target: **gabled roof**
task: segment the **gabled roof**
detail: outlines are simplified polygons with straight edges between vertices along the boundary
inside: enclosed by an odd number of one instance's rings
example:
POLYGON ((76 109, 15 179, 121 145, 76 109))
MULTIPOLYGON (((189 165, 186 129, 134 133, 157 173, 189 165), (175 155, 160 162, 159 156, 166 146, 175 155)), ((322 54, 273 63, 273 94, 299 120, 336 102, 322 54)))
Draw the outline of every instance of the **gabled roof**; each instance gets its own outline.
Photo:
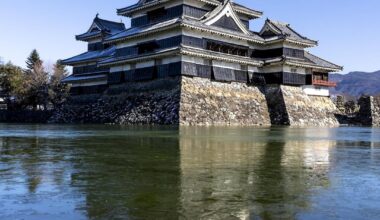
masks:
POLYGON ((278 38, 296 42, 303 43, 310 46, 314 46, 318 45, 318 42, 310 39, 300 34, 293 29, 289 24, 268 19, 267 19, 260 33, 261 36, 267 39, 268 43, 272 40, 269 38, 273 38, 274 42, 278 38), (269 36, 266 34, 269 32, 273 33, 269 36))
POLYGON ((231 2, 231 0, 224 0, 223 4, 220 5, 213 10, 206 14, 202 20, 202 24, 203 23, 207 25, 212 25, 217 22, 224 17, 227 17, 233 19, 236 24, 237 27, 244 33, 248 35, 251 33, 242 22, 239 17, 236 13, 231 2))
POLYGON ((228 29, 215 26, 210 26, 200 21, 197 21, 192 19, 188 19, 184 18, 182 22, 182 25, 189 28, 202 31, 203 32, 208 32, 213 34, 217 34, 221 35, 225 37, 229 37, 244 40, 251 42, 263 44, 264 43, 264 39, 262 37, 255 33, 250 31, 249 34, 247 34, 240 32, 228 29))
POLYGON ((116 49, 116 47, 111 47, 109 48, 104 50, 96 51, 92 51, 86 52, 76 56, 60 61, 65 65, 71 65, 86 62, 90 62, 94 61, 95 62, 99 60, 99 59, 103 59, 111 56, 115 53, 116 49))
POLYGON ((125 30, 125 25, 122 23, 101 19, 96 15, 91 26, 87 32, 83 34, 77 35, 75 39, 80 40, 86 41, 91 39, 108 35, 112 35, 120 32, 124 30, 125 30))

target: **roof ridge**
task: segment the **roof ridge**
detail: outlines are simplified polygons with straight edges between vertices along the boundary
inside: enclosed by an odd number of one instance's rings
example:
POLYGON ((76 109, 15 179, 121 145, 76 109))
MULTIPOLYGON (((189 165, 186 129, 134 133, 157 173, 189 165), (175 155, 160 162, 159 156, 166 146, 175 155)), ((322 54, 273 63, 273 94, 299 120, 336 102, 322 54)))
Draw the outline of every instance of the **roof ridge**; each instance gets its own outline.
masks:
POLYGON ((272 19, 267 18, 266 22, 267 22, 271 25, 279 32, 283 35, 284 35, 283 31, 275 25, 277 24, 273 22, 275 21, 270 20, 272 19))
POLYGON ((268 20, 274 24, 277 24, 286 26, 290 26, 290 24, 282 21, 276 20, 272 20, 268 18, 268 20))
POLYGON ((94 18, 101 21, 117 24, 121 24, 123 25, 125 24, 121 21, 122 22, 118 22, 110 20, 104 19, 98 17, 94 18))

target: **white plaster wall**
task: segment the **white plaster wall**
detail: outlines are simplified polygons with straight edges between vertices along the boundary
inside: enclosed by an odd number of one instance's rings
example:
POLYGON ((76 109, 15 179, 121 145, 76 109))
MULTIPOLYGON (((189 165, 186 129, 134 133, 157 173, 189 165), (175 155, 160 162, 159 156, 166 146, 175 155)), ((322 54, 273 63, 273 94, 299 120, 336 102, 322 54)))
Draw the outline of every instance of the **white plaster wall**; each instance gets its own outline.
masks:
POLYGON ((232 63, 221 61, 213 60, 212 65, 216 67, 228 68, 229 69, 241 70, 241 65, 237 63, 232 63))
POLYGON ((195 57, 185 55, 184 54, 181 58, 182 61, 187 62, 198 64, 204 65, 202 64, 204 64, 204 60, 203 58, 195 57))
POLYGON ((286 42, 280 42, 271 44, 263 45, 258 45, 252 44, 251 43, 252 47, 256 47, 257 49, 264 50, 280 48, 286 47, 287 48, 303 50, 305 48, 302 46, 298 46, 300 45, 293 44, 286 42))
POLYGON ((302 50, 305 48, 302 46, 286 42, 284 42, 283 46, 287 48, 298 49, 302 50))
POLYGON ((305 68, 298 67, 294 67, 286 65, 275 65, 273 66, 268 66, 260 68, 259 67, 259 72, 264 73, 282 72, 292 72, 292 69, 296 69, 297 70, 296 73, 299 74, 307 74, 307 69, 305 68))
POLYGON ((88 43, 97 43, 102 42, 102 38, 98 38, 90 40, 89 39, 88 43))
POLYGON ((278 65, 274 66, 268 66, 260 68, 259 67, 259 72, 264 73, 282 72, 283 70, 283 66, 281 65, 278 65))
POLYGON ((181 61, 181 57, 180 56, 177 56, 173 57, 167 57, 162 59, 161 64, 167 64, 172 63, 179 62, 181 61))
POLYGON ((150 67, 155 66, 155 61, 153 60, 149 60, 151 61, 148 61, 136 63, 136 69, 141 68, 150 67))
POLYGON ((318 87, 311 85, 307 85, 302 87, 303 91, 308 95, 315 96, 322 96, 326 97, 330 96, 329 89, 325 87, 318 87))
POLYGON ((74 87, 80 87, 89 86, 104 85, 108 83, 107 80, 105 80, 103 81, 88 82, 84 83, 72 83, 71 86, 74 87))
POLYGON ((131 69, 131 66, 128 64, 121 66, 114 66, 110 68, 110 71, 111 73, 114 72, 126 71, 131 69))
POLYGON ((251 72, 259 72, 259 68, 255 66, 248 66, 248 71, 251 72))
POLYGON ((306 74, 306 69, 304 68, 299 67, 295 67, 284 65, 283 67, 283 71, 286 72, 292 72, 292 69, 298 70, 294 73, 301 74, 306 74))

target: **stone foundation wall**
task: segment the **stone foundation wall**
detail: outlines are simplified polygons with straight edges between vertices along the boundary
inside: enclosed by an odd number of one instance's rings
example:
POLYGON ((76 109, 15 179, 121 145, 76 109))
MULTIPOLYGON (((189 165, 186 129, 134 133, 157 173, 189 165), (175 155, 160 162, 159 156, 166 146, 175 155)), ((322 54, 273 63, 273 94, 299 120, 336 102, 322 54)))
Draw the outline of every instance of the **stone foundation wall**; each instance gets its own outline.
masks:
POLYGON ((359 120, 362 125, 371 126, 380 126, 380 96, 375 97, 371 97, 367 96, 369 97, 361 97, 358 102, 360 109, 356 119, 358 122, 359 120))
POLYGON ((265 96, 259 89, 258 87, 248 85, 241 83, 226 83, 214 82, 207 79, 197 78, 183 77, 182 82, 180 112, 180 124, 185 125, 239 125, 243 126, 256 125, 270 125, 270 118, 265 96))
POLYGON ((380 96, 378 96, 373 98, 373 102, 372 117, 372 125, 375 126, 379 127, 380 125, 380 96))
POLYGON ((328 97, 307 96, 300 87, 276 86, 261 88, 241 83, 222 83, 196 77, 183 77, 169 78, 146 82, 135 82, 112 86, 103 94, 87 96, 77 96, 70 99, 66 104, 56 111, 49 121, 53 123, 99 123, 122 124, 159 124, 182 125, 233 125, 243 126, 266 125, 317 126, 338 126, 339 124, 335 116, 339 111, 328 97))
POLYGON ((127 124, 179 124, 179 110, 181 78, 170 78, 172 79, 159 80, 147 82, 133 83, 129 83, 116 86, 112 86, 94 102, 86 103, 83 101, 93 97, 79 96, 75 97, 68 101, 65 105, 58 109, 50 120, 51 123, 94 123, 127 124))
POLYGON ((266 88, 266 96, 268 103, 272 124, 277 125, 306 126, 339 126, 339 123, 335 116, 340 112, 329 97, 309 96, 303 92, 302 88, 289 86, 270 86, 266 88))
POLYGON ((90 96, 77 96, 68 101, 65 105, 58 109, 50 120, 51 123, 100 123, 123 124, 149 124, 194 125, 238 125, 242 126, 257 125, 270 125, 270 119, 265 96, 259 89, 259 88, 240 83, 227 83, 213 82, 207 79, 186 77, 179 77, 177 78, 166 79, 147 82, 131 83, 111 87, 102 95, 98 97, 90 96), (86 100, 92 100, 87 103, 86 100))

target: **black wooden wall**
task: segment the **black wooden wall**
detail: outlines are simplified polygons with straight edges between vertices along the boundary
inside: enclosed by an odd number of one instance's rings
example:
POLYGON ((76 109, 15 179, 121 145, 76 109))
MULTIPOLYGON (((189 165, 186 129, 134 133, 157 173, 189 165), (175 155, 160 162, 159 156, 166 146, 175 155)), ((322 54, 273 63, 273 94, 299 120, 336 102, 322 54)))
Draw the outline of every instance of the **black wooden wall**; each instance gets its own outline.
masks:
POLYGON ((260 50, 253 50, 251 56, 253 58, 273 58, 277 57, 284 56, 299 58, 304 58, 304 50, 295 49, 289 48, 274 48, 276 49, 260 50))

